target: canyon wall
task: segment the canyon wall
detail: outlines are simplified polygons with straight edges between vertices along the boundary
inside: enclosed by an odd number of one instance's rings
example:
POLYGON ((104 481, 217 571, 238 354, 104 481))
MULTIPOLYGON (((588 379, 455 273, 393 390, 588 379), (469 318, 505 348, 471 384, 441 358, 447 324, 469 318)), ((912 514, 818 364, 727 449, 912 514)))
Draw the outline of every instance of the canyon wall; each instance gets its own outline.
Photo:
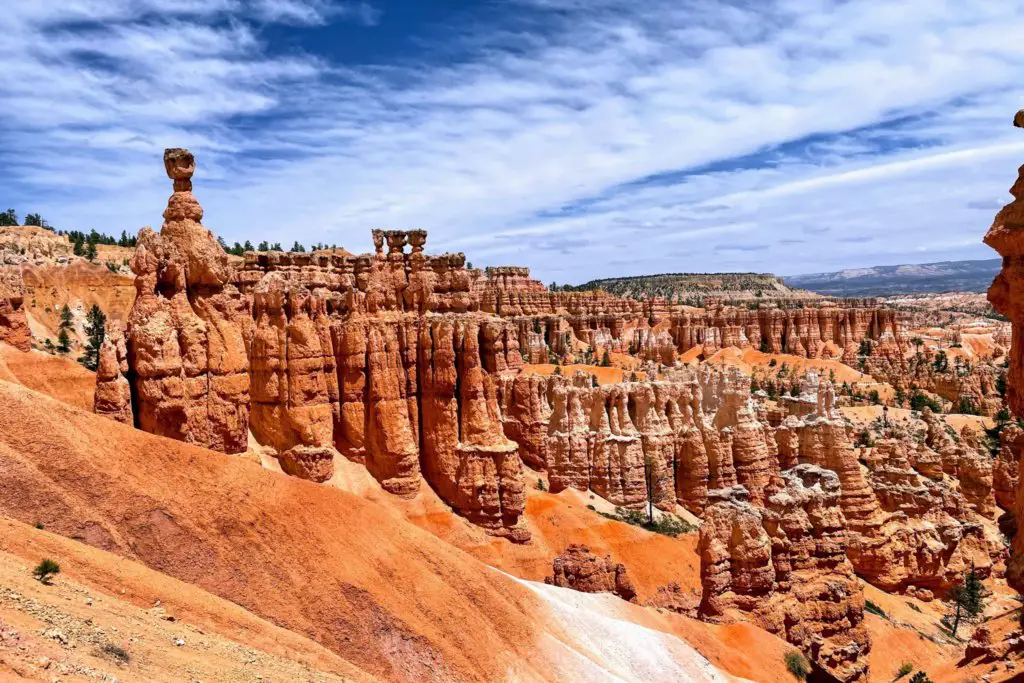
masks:
MULTIPOLYGON (((998 312, 1010 319, 1012 327, 1006 397, 1010 408, 1017 417, 1024 417, 1024 166, 1020 166, 1016 181, 1009 190, 1014 200, 999 210, 983 241, 998 252, 1003 259, 1002 268, 988 291, 988 299, 998 312)), ((1024 591, 1024 534, 1018 531, 1024 527, 1024 489, 1018 484, 1015 505, 1015 513, 1018 533, 1014 536, 1011 557, 1007 573, 1007 580, 1019 590, 1024 591)), ((1014 117, 1014 126, 1024 128, 1024 109, 1014 117)))

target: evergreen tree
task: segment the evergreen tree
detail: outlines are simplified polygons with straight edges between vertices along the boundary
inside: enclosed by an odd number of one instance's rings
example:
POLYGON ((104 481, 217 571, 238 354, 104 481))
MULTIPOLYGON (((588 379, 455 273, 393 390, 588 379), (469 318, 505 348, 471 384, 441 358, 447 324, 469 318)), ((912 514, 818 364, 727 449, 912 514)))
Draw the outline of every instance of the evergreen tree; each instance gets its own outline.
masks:
POLYGON ((955 638, 961 619, 965 616, 976 617, 984 611, 984 604, 983 585, 973 566, 962 582, 952 587, 949 592, 949 598, 953 603, 953 622, 951 630, 955 638))
POLYGON ((927 675, 924 671, 919 671, 912 676, 909 683, 932 683, 931 679, 927 675))
POLYGON ((602 356, 601 365, 603 367, 611 367, 611 361, 609 352, 607 348, 605 348, 602 356))
POLYGON ((73 319, 71 311, 67 304, 64 304, 60 312, 60 318, 59 329, 67 329, 71 328, 73 319))
POLYGON ((19 220, 15 210, 11 208, 6 211, 7 212, 0 213, 0 226, 15 226, 19 225, 19 220))
POLYGON ((84 255, 89 261, 94 261, 97 256, 97 248, 95 243, 91 241, 86 243, 84 255))
POLYGON ((281 243, 273 243, 270 248, 271 252, 272 251, 282 252, 283 250, 281 243))
POLYGON ((229 252, 229 247, 223 237, 219 236, 218 235, 217 240, 218 245, 226 252, 229 252))
POLYGON ((43 227, 43 220, 40 214, 36 213, 31 213, 25 216, 25 226, 32 226, 43 227))
MULTIPOLYGON (((259 243, 257 250, 261 252, 265 252, 270 250, 269 243, 265 240, 259 243)), ((246 240, 246 245, 250 244, 246 240)))
POLYGON ((95 371, 98 366, 99 352, 105 337, 105 327, 106 317, 98 305, 94 304, 87 315, 87 322, 85 328, 87 339, 85 350, 79 362, 87 368, 95 371))
MULTIPOLYGON (((254 251, 254 248, 252 244, 249 240, 246 240, 243 245, 243 251, 254 251)), ((262 247, 267 244, 264 241, 261 245, 261 251, 266 251, 266 249, 262 247)))
POLYGON ((67 329, 61 328, 58 337, 58 341, 57 350, 61 353, 67 353, 70 349, 70 338, 68 334, 67 329))
POLYGON ((303 253, 306 251, 303 245, 296 240, 294 243, 291 251, 294 252, 303 253))
POLYGON ((82 256, 84 252, 84 237, 79 237, 73 240, 73 254, 77 256, 82 256))

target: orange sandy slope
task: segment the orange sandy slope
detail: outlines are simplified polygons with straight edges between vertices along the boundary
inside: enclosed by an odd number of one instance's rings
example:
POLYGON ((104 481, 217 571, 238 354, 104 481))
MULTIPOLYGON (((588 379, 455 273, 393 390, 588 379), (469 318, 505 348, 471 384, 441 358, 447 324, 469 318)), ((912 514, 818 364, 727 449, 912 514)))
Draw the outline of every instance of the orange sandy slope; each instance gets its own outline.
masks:
MULTIPOLYGON (((116 553, 237 604, 257 616, 321 644, 362 675, 392 680, 580 680, 597 672, 621 673, 622 660, 604 656, 583 631, 592 618, 588 609, 581 610, 578 624, 567 626, 538 593, 357 495, 269 472, 254 463, 152 436, 66 405, 10 383, 0 381, 0 513, 29 524, 44 523, 47 530, 116 553)), ((655 649, 698 680, 710 680, 683 642, 659 629, 643 630, 655 649)), ((644 609, 621 603, 619 622, 644 609)))

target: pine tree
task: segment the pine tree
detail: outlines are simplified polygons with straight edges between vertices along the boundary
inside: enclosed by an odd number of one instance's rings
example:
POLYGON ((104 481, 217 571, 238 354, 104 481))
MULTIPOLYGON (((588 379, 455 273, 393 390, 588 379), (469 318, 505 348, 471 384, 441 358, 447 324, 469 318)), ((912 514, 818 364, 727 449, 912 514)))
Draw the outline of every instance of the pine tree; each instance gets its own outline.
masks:
POLYGON ((611 367, 611 361, 609 352, 606 347, 603 352, 601 363, 601 367, 611 367))
POLYGON ((296 240, 294 243, 291 251, 294 252, 303 253, 306 251, 303 245, 296 240))
POLYGON ((95 242, 89 241, 86 243, 84 256, 90 261, 95 261, 97 254, 97 248, 95 242))
POLYGON ((99 352, 105 337, 105 327, 106 317, 98 305, 94 304, 87 315, 87 322, 85 329, 88 340, 83 354, 78 361, 87 368, 95 371, 98 366, 99 352))
POLYGON ((36 213, 31 213, 25 216, 25 226, 32 226, 43 227, 43 221, 40 214, 36 213))
POLYGON ((0 213, 0 226, 15 226, 19 225, 19 220, 15 211, 12 207, 5 212, 0 213))
POLYGON ((59 329, 67 329, 71 328, 73 319, 71 311, 67 304, 64 304, 60 312, 60 318, 59 329))
MULTIPOLYGON (((270 250, 269 243, 265 240, 259 243, 257 250, 261 252, 265 252, 270 250)), ((247 239, 246 244, 247 246, 251 244, 249 242, 247 239)))
POLYGON ((950 589, 949 598, 953 603, 954 612, 952 629, 952 635, 956 636, 960 622, 964 615, 975 617, 981 614, 984 609, 984 589, 973 565, 963 582, 954 586, 950 589))
POLYGON ((82 256, 84 252, 84 238, 80 236, 73 240, 73 254, 76 256, 82 256))
POLYGON ((61 353, 67 353, 70 349, 70 338, 66 329, 62 328, 59 332, 57 350, 61 353))

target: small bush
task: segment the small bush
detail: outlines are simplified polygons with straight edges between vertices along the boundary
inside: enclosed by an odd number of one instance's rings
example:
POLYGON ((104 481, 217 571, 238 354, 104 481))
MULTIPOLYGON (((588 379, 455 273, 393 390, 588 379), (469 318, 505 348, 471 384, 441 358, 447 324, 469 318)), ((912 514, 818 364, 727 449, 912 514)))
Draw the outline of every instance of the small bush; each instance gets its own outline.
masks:
POLYGON ((905 661, 899 668, 896 675, 894 680, 898 680, 903 677, 906 676, 912 672, 914 667, 911 663, 905 661))
POLYGON ((797 650, 792 650, 787 652, 784 658, 788 670, 797 680, 805 680, 811 672, 810 665, 801 653, 797 650))
POLYGON ((886 619, 889 619, 885 611, 874 603, 869 600, 865 600, 865 609, 866 611, 886 619))
POLYGON ((924 671, 920 671, 912 676, 909 683, 932 683, 931 679, 927 675, 924 671))
POLYGON ((35 528, 38 530, 44 530, 45 528, 44 524, 40 522, 35 523, 35 528))
POLYGON ((542 478, 538 478, 535 485, 535 488, 540 491, 546 491, 546 488, 544 482, 542 478))
POLYGON ((39 581, 44 584, 48 584, 53 576, 57 574, 61 571, 59 564, 48 558, 41 561, 36 567, 33 572, 33 576, 39 581))
POLYGON ((125 649, 117 645, 107 643, 102 646, 101 649, 103 653, 123 663, 126 663, 130 661, 130 655, 125 649))
POLYGON ((908 602, 909 603, 905 603, 912 609, 920 613, 923 613, 919 606, 914 603, 908 602))

